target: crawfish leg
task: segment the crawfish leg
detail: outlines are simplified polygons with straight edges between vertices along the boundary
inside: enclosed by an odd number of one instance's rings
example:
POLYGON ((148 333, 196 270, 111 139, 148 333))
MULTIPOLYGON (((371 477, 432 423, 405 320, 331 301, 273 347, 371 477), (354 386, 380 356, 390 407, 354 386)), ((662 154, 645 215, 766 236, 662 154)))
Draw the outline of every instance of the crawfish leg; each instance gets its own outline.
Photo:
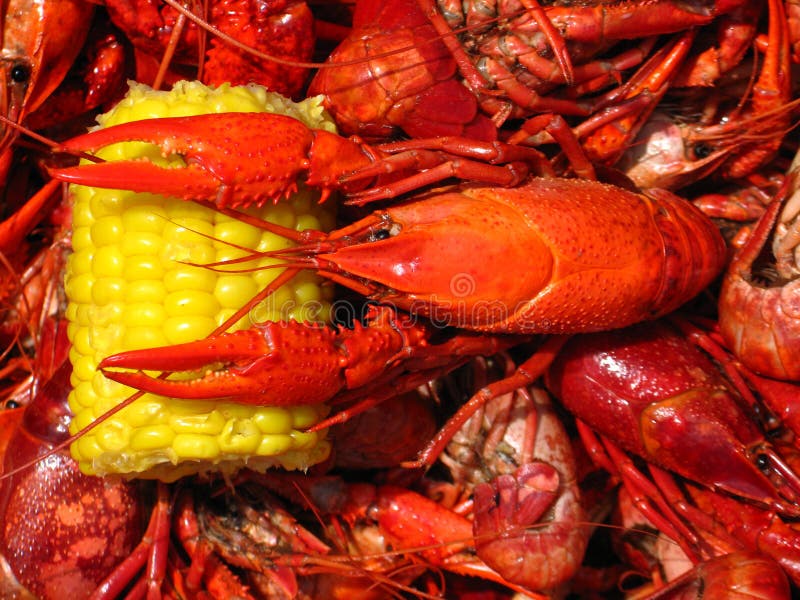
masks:
POLYGON ((388 198, 454 177, 508 187, 519 185, 531 171, 544 176, 555 176, 554 171, 548 159, 536 149, 494 141, 486 142, 455 136, 437 138, 420 139, 381 145, 377 149, 390 155, 367 166, 362 167, 340 178, 340 183, 346 184, 391 173, 408 171, 417 173, 386 185, 372 187, 368 190, 349 194, 356 205, 388 198))
POLYGON ((417 460, 403 463, 405 468, 420 468, 429 466, 433 464, 455 434, 480 406, 492 399, 532 383, 545 372, 561 348, 568 340, 570 336, 564 335, 555 335, 548 338, 537 352, 518 367, 514 374, 502 380, 492 383, 478 391, 456 412, 432 439, 428 445, 419 453, 417 460))

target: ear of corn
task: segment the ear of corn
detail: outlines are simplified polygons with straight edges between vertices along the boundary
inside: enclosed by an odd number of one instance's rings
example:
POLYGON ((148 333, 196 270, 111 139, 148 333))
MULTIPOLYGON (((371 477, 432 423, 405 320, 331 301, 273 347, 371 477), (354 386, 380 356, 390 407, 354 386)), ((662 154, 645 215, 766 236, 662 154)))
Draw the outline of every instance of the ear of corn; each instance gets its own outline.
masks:
MULTIPOLYGON (((73 253, 68 259, 65 286, 69 302, 67 312, 73 372, 69 401, 74 415, 70 431, 76 434, 135 391, 105 378, 96 368, 103 357, 125 350, 167 345, 204 338, 281 272, 275 268, 242 273, 222 273, 185 263, 204 264, 243 256, 248 248, 263 251, 289 245, 285 240, 195 204, 149 194, 73 186, 73 253)), ((185 401, 146 394, 131 405, 81 436, 70 449, 83 471, 92 474, 115 473, 168 480, 208 470, 233 471, 244 466, 261 470, 275 465, 302 469, 325 459, 331 450, 324 433, 310 434, 301 432, 327 414, 325 406, 311 405, 286 408, 246 406, 205 401, 185 401)), ((256 86, 208 88, 198 83, 180 82, 171 92, 158 92, 134 83, 127 97, 115 109, 98 119, 102 126, 147 118, 191 115, 211 112, 262 111, 288 113, 312 126, 334 130, 315 99, 296 104, 256 86)), ((313 273, 299 275, 235 326, 242 329, 254 321, 289 319, 326 319, 330 308, 327 293, 313 273)), ((249 212, 288 227, 330 229, 333 219, 329 209, 321 209, 311 191, 301 189, 291 200, 249 212)), ((161 164, 179 162, 179 157, 164 158, 155 146, 139 142, 119 144, 103 149, 98 155, 110 161, 144 156, 161 164)), ((247 264, 254 267, 268 263, 266 259, 247 264)))

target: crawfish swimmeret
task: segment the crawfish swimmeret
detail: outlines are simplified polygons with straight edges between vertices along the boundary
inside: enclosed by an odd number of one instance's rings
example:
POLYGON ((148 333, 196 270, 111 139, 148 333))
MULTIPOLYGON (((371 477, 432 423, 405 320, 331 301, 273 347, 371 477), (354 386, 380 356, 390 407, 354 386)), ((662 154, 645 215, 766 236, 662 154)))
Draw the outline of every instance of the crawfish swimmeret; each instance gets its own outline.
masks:
MULTIPOLYGON (((199 205, 155 195, 74 186, 73 252, 68 261, 65 285, 69 301, 68 313, 74 388, 69 399, 74 416, 70 431, 76 434, 135 391, 106 379, 96 368, 103 357, 123 350, 178 343, 205 337, 253 297, 255 293, 277 276, 276 269, 226 273, 187 263, 204 264, 236 258, 250 249, 265 251, 286 243, 281 239, 199 205)), ((318 405, 283 408, 186 401, 147 394, 80 437, 70 450, 85 472, 95 474, 120 473, 171 480, 210 468, 232 471, 242 466, 304 468, 327 458, 331 446, 323 434, 300 432, 323 417, 327 409, 318 405)), ((182 82, 170 92, 158 92, 134 83, 124 102, 97 120, 104 126, 145 118, 192 115, 210 112, 278 112, 297 117, 311 126, 333 128, 314 99, 295 104, 256 86, 208 88, 196 82, 182 82)), ((330 304, 315 275, 303 274, 279 290, 266 307, 256 307, 235 328, 249 327, 253 320, 325 318, 330 304), (320 310, 314 317, 302 311, 311 304, 320 310)), ((287 203, 255 209, 250 214, 300 230, 333 226, 330 210, 321 208, 308 190, 301 190, 287 203)), ((109 161, 146 156, 152 160, 175 164, 179 157, 163 157, 157 147, 139 142, 109 146, 98 155, 109 161)), ((233 264, 231 271, 243 269, 233 264)))

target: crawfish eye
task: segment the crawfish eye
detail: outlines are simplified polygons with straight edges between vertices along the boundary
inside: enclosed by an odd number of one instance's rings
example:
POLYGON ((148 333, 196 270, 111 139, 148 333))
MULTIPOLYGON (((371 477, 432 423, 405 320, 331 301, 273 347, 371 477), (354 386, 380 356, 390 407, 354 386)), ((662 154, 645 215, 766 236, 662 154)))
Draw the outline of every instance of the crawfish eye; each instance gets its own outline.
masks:
POLYGON ((23 83, 27 82, 30 76, 30 70, 27 65, 20 63, 16 63, 11 66, 10 73, 11 80, 17 83, 23 83))
POLYGON ((766 473, 770 471, 771 467, 771 461, 768 455, 764 453, 759 453, 755 459, 755 464, 761 471, 766 473))
POLYGON ((693 148, 693 154, 696 159, 701 160, 711 155, 714 149, 708 144, 704 143, 697 143, 693 148))
POLYGON ((387 226, 371 231, 369 239, 371 241, 381 241, 398 235, 402 229, 399 224, 390 222, 387 226))

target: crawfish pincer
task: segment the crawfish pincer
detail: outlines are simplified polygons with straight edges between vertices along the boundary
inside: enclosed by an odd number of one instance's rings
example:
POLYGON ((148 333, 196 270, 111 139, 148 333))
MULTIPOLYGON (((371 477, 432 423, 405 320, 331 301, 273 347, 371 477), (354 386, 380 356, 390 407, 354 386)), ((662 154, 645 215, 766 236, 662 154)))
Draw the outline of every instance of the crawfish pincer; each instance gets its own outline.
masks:
POLYGON ((719 302, 719 320, 720 330, 728 346, 745 365, 760 374, 778 379, 793 380, 800 379, 800 271, 797 264, 797 249, 800 242, 800 192, 797 185, 798 178, 796 174, 789 176, 778 196, 770 204, 745 244, 734 257, 724 279, 719 302), (773 240, 771 257, 766 245, 773 240))

